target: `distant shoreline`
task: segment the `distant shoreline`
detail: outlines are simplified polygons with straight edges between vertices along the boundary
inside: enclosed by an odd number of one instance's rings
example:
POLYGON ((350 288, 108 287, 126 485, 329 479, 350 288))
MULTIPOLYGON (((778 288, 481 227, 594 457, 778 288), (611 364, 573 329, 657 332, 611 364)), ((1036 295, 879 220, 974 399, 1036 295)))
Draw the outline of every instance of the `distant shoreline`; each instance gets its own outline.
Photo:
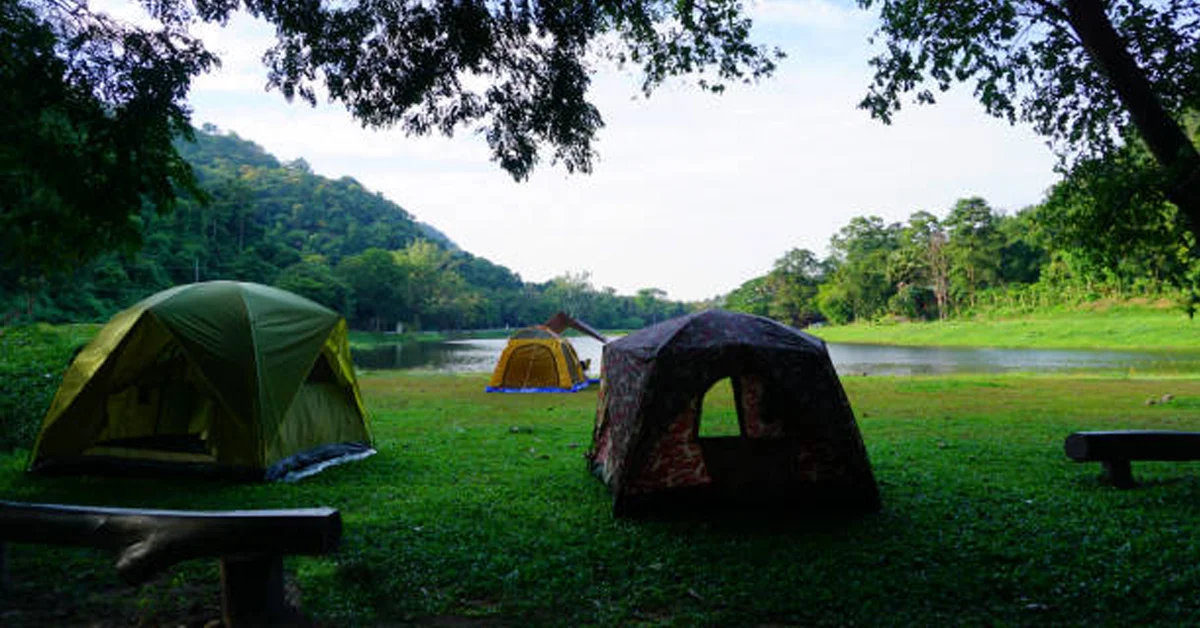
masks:
POLYGON ((1193 321, 1177 309, 1147 305, 1124 304, 1071 310, 983 316, 974 318, 929 322, 882 322, 819 327, 804 330, 829 342, 910 346, 928 346, 998 348, 1087 349, 1189 351, 1200 351, 1200 321, 1193 321))

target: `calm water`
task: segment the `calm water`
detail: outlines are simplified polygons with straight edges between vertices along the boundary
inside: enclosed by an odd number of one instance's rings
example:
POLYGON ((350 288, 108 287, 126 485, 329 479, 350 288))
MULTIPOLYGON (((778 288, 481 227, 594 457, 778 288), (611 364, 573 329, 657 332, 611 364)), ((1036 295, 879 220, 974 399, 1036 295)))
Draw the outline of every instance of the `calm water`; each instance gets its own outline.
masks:
MULTIPOLYGON (((1082 372, 1189 373, 1200 372, 1200 353, 1163 353, 1139 351, 1047 350, 1013 349, 977 349, 843 344, 829 343, 829 351, 839 375, 907 375, 961 373, 1044 372, 1082 372)), ((353 352, 355 364, 364 369, 427 369, 451 372, 491 372, 506 343, 507 339, 481 339, 444 342, 378 346, 353 352)), ((588 337, 572 337, 571 342, 582 360, 591 359, 590 376, 598 376, 602 344, 588 337)))

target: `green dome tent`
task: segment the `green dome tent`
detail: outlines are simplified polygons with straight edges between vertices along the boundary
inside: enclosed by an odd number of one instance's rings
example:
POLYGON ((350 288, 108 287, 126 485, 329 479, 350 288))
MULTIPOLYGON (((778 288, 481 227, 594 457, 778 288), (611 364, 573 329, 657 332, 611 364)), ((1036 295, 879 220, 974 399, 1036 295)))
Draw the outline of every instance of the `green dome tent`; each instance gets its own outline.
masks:
POLYGON ((318 470, 331 462, 370 455, 370 436, 349 353, 346 321, 335 312, 289 292, 252 283, 221 281, 178 286, 153 295, 114 316, 71 363, 53 400, 31 456, 31 471, 70 471, 121 468, 188 469, 224 472, 261 479, 276 479, 318 470))

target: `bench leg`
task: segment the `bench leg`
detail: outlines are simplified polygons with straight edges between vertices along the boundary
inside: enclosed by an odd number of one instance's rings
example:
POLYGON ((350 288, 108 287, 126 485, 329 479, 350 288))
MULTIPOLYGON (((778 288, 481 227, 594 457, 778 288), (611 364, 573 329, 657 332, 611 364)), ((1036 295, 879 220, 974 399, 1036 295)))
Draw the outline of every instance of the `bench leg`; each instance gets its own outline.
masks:
POLYGON ((294 625, 297 619, 287 608, 284 597, 282 555, 260 556, 226 556, 221 558, 222 614, 226 627, 294 625))
POLYGON ((1107 461, 1102 461, 1105 479, 1114 486, 1118 488, 1124 489, 1135 488, 1137 484, 1132 475, 1131 462, 1127 460, 1109 460, 1107 461))
POLYGON ((8 562, 8 546, 2 541, 0 541, 0 591, 8 590, 10 586, 10 580, 8 562))

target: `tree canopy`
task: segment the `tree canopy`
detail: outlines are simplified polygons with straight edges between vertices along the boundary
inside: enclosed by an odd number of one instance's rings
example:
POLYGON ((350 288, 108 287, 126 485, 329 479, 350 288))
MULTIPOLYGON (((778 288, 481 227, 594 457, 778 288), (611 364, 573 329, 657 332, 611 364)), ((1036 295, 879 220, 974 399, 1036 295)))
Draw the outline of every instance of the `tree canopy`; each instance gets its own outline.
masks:
MULTIPOLYGON (((569 170, 590 170, 595 132, 604 125, 600 113, 587 97, 596 63, 607 61, 641 68, 641 89, 648 93, 671 76, 692 75, 702 88, 719 91, 729 82, 752 81, 773 71, 777 53, 750 42, 751 23, 737 0, 678 1, 528 0, 427 2, 423 0, 326 2, 318 0, 141 0, 148 13, 163 26, 161 32, 122 26, 90 11, 86 2, 59 0, 43 5, 42 15, 50 24, 92 19, 94 28, 77 34, 82 41, 103 40, 119 33, 188 44, 183 60, 213 60, 187 32, 196 22, 225 23, 236 11, 243 10, 276 26, 277 40, 265 55, 269 85, 289 99, 298 98, 314 103, 321 96, 341 103, 366 127, 398 126, 410 134, 451 133, 464 127, 483 133, 498 164, 518 179, 528 176, 544 148, 569 170)), ((125 58, 97 58, 92 70, 100 75, 119 73, 125 58)), ((142 80, 156 80, 159 75, 178 77, 157 66, 148 66, 142 80)), ((59 46, 69 45, 71 34, 57 33, 59 46)))
MULTIPOLYGON (((0 290, 36 280, 43 272, 70 268, 115 246, 136 244, 146 221, 174 206, 179 189, 200 190, 172 139, 193 134, 185 101, 192 80, 219 62, 190 31, 199 23, 222 23, 241 10, 274 25, 277 40, 265 57, 270 86, 289 99, 337 101, 367 127, 397 126, 411 134, 477 132, 488 142, 495 162, 517 179, 528 177, 544 156, 572 171, 590 171, 603 118, 587 96, 592 76, 601 62, 638 68, 646 94, 670 77, 688 76, 704 89, 720 92, 730 82, 750 82, 772 72, 779 53, 751 42, 751 23, 740 0, 456 0, 343 0, 140 0, 155 22, 149 26, 128 25, 92 11, 84 0, 0 0, 0 244, 0 290)), ((907 94, 924 104, 956 82, 968 82, 989 114, 1033 124, 1077 170, 1053 205, 1066 219, 1113 235, 1103 225, 1143 225, 1156 237, 1181 238, 1164 200, 1176 206, 1193 234, 1200 234, 1200 155, 1181 121, 1200 104, 1200 6, 1193 0, 857 0, 879 14, 875 78, 860 106, 889 122, 907 94), (1101 215, 1094 203, 1110 198, 1134 199, 1101 215), (1097 187, 1114 168, 1124 189, 1097 187)), ((884 225, 876 219, 856 219, 834 241, 835 258, 815 302, 870 312, 887 307, 889 286, 931 284, 938 310, 997 281, 1016 267, 987 265, 977 248, 1029 246, 994 230, 1012 229, 1012 221, 978 231, 967 213, 941 224, 884 225), (967 250, 955 230, 980 236, 967 250)), ((230 179, 213 191, 214 211, 192 212, 178 221, 206 239, 203 247, 171 253, 197 267, 201 250, 252 277, 297 264, 289 280, 301 286, 365 250, 404 251, 411 238, 348 228, 344 234, 310 205, 295 208, 287 224, 300 225, 254 250, 252 182, 230 179), (217 238, 221 228, 235 240, 217 238)), ((796 318, 812 300, 812 282, 783 268, 744 295, 760 306, 760 287, 785 287, 790 293, 773 307, 796 318)), ((551 289, 571 298, 602 294, 566 289, 579 282, 569 275, 551 289)), ((1178 248, 1171 254, 1184 275, 1192 272, 1178 248)), ((300 160, 285 166, 299 178, 308 167, 300 160)), ((354 296, 348 286, 334 291, 338 299, 354 296)), ((167 228, 153 230, 164 248, 167 228)))
POLYGON ((0 251, 0 274, 8 281, 32 281, 46 271, 67 269, 103 251, 139 243, 135 217, 145 203, 161 211, 173 207, 179 189, 196 190, 190 169, 172 145, 177 136, 190 137, 188 111, 182 102, 192 78, 211 67, 217 61, 197 41, 178 29, 142 31, 84 11, 67 11, 60 2, 43 5, 39 11, 12 0, 0 3, 0 251))
POLYGON ((192 132, 186 98, 192 79, 219 62, 190 31, 199 23, 222 23, 241 10, 275 25, 277 40, 265 56, 269 86, 289 99, 338 101, 366 127, 397 127, 417 135, 466 129, 483 135, 494 160, 516 179, 526 179, 545 153, 571 171, 589 171, 594 157, 594 139, 604 120, 587 95, 595 66, 604 61, 641 68, 641 88, 647 94, 670 76, 691 75, 704 90, 721 91, 728 82, 752 81, 773 71, 777 53, 750 43, 750 21, 737 0, 642 0, 615 2, 599 0, 324 1, 318 0, 141 0, 153 23, 133 26, 94 10, 85 0, 1 0, 0 9, 0 162, 5 178, 0 195, 0 243, 8 253, 2 261, 6 276, 39 278, 122 245, 137 245, 136 217, 144 203, 165 212, 173 205, 177 188, 194 187, 189 169, 171 142, 192 132))
POLYGON ((1105 158, 1130 141, 1143 141, 1159 166, 1153 184, 1189 218, 1191 231, 1200 234, 1200 156, 1180 120, 1200 105, 1200 6, 1193 0, 960 0, 859 0, 860 7, 878 7, 881 22, 875 37, 884 48, 872 61, 876 77, 860 107, 889 122, 906 94, 914 92, 916 103, 932 103, 936 99, 933 88, 944 91, 957 82, 972 82, 975 95, 990 115, 1027 122, 1057 145, 1061 155, 1085 159, 1105 158))

